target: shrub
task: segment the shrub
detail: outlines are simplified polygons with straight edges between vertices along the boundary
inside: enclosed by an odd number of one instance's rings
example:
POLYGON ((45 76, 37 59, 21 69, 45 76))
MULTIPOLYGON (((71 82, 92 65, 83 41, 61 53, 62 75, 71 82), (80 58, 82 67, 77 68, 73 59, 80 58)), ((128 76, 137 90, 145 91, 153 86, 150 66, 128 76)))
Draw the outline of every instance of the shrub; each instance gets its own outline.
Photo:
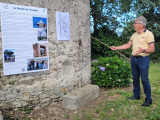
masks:
POLYGON ((91 55, 92 59, 96 59, 100 57, 103 57, 114 56, 118 54, 114 51, 110 50, 111 49, 104 45, 105 44, 108 44, 106 45, 113 46, 111 45, 117 46, 122 45, 124 41, 122 41, 120 37, 116 36, 118 35, 109 30, 104 26, 102 28, 98 30, 94 33, 91 35, 95 38, 99 40, 104 43, 102 44, 94 39, 92 37, 91 42, 91 55))
POLYGON ((151 54, 151 61, 155 63, 160 63, 160 55, 159 57, 160 51, 160 46, 159 48, 160 42, 156 42, 155 45, 155 52, 151 54))
MULTIPOLYGON (((111 49, 104 45, 92 38, 91 41, 91 55, 92 59, 96 59, 100 57, 101 55, 101 57, 114 56, 118 54, 116 52, 111 50, 111 49)), ((119 39, 118 37, 114 36, 100 36, 102 37, 97 36, 99 37, 95 39, 97 39, 104 43, 105 44, 106 44, 110 46, 115 45, 113 46, 118 46, 122 44, 119 39)))
POLYGON ((129 64, 123 60, 121 60, 116 56, 114 57, 110 57, 100 58, 99 57, 98 62, 93 63, 93 64, 95 68, 93 72, 92 73, 92 83, 98 85, 98 86, 107 87, 120 87, 129 86, 130 81, 131 77, 131 69, 129 64))

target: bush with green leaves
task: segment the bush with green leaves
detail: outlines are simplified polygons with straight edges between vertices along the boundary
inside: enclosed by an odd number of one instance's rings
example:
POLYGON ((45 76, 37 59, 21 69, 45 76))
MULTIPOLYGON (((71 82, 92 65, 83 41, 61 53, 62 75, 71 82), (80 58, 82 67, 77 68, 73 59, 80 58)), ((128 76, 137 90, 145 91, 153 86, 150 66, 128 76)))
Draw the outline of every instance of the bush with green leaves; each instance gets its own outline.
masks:
POLYGON ((155 52, 150 55, 152 57, 150 57, 152 62, 155 63, 160 63, 160 46, 159 48, 160 42, 155 42, 155 52))
POLYGON ((117 57, 119 56, 114 56, 116 57, 110 57, 100 58, 99 57, 98 62, 93 63, 94 67, 94 71, 92 73, 92 83, 102 87, 108 87, 106 88, 113 87, 126 87, 130 85, 131 73, 131 69, 129 63, 123 60, 121 60, 117 57))
POLYGON ((104 45, 105 44, 106 44, 109 46, 118 46, 123 44, 123 42, 120 37, 116 36, 118 35, 114 33, 104 26, 103 27, 99 29, 92 34, 92 37, 93 37, 99 40, 104 43, 104 44, 102 44, 94 39, 92 38, 91 41, 91 55, 92 59, 96 59, 100 57, 114 56, 118 54, 117 53, 111 50, 111 49, 104 45))

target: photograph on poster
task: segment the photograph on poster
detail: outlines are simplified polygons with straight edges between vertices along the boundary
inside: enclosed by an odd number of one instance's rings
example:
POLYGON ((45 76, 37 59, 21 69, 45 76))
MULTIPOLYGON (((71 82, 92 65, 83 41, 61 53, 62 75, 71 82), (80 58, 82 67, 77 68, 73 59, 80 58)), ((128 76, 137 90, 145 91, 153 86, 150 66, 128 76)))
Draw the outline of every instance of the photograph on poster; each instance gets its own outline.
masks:
POLYGON ((4 62, 7 63, 11 62, 15 62, 15 56, 14 49, 6 49, 4 52, 4 62))
POLYGON ((47 41, 47 18, 37 17, 33 17, 33 28, 37 28, 38 29, 37 34, 38 41, 47 41))
POLYGON ((37 57, 42 57, 47 56, 47 43, 42 44, 38 43, 34 43, 36 44, 33 44, 33 52, 34 50, 33 54, 35 54, 32 56, 37 57))
POLYGON ((34 70, 48 69, 48 58, 37 58, 35 59, 28 59, 27 62, 27 71, 34 70))

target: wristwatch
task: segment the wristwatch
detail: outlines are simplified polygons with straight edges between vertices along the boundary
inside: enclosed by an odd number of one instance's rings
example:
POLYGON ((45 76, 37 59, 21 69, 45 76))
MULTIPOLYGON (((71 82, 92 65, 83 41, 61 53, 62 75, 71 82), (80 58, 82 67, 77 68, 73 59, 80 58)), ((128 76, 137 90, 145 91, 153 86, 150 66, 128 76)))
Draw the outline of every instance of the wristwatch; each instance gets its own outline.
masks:
POLYGON ((145 48, 142 53, 145 53, 146 52, 145 48))

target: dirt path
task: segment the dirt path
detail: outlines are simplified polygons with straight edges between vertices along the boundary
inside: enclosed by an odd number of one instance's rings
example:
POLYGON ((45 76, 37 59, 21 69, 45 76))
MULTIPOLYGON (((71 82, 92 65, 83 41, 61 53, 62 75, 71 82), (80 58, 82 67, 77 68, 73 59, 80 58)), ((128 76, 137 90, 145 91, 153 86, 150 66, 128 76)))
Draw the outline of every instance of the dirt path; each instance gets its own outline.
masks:
MULTIPOLYGON (((119 98, 120 96, 119 94, 115 94, 111 96, 110 96, 107 94, 111 91, 117 90, 114 88, 110 90, 109 89, 107 90, 103 88, 100 88, 100 96, 96 99, 88 104, 79 109, 74 111, 75 110, 70 110, 66 109, 61 106, 62 102, 61 101, 54 103, 51 104, 44 107, 35 107, 33 110, 32 109, 30 114, 26 114, 25 111, 15 110, 17 111, 4 111, 4 114, 7 116, 8 113, 11 117, 12 115, 14 119, 7 119, 10 120, 68 120, 73 120, 75 117, 76 113, 80 116, 84 114, 84 112, 91 113, 93 112, 93 108, 94 108, 105 101, 106 100, 115 100, 119 98), (19 119, 16 119, 17 118, 19 119)), ((129 87, 125 88, 120 88, 121 90, 128 91, 132 91, 132 87, 129 87)))

